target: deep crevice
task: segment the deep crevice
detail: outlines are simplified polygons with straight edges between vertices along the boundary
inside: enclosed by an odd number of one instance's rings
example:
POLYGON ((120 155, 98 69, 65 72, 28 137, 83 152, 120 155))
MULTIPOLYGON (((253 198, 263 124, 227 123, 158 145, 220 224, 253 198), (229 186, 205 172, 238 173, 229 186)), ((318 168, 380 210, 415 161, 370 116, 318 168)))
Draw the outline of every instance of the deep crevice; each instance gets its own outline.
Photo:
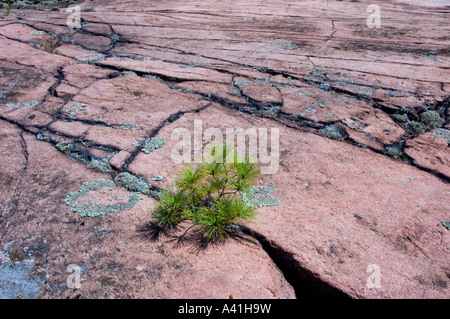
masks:
POLYGON ((352 299, 352 296, 351 296, 327 282, 322 280, 319 275, 306 268, 298 261, 294 258, 292 254, 272 242, 264 236, 246 227, 240 226, 241 230, 246 234, 254 238, 260 243, 262 247, 283 274, 285 278, 293 288, 298 299, 352 299))

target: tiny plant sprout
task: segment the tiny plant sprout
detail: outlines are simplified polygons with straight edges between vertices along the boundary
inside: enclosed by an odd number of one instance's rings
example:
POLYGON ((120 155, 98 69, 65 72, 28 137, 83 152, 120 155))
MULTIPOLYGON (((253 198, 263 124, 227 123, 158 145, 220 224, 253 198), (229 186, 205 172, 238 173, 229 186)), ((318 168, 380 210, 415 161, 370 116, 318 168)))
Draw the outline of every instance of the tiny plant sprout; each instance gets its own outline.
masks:
POLYGON ((204 157, 202 163, 197 166, 186 166, 181 169, 179 177, 165 190, 161 191, 160 198, 151 214, 154 226, 168 230, 173 230, 183 221, 190 220, 192 224, 200 233, 205 240, 217 242, 226 239, 235 229, 235 224, 241 221, 249 221, 257 215, 256 208, 242 197, 245 192, 251 191, 260 174, 260 166, 256 163, 252 163, 248 157, 241 157, 230 146, 217 144, 211 148, 211 157, 204 157))

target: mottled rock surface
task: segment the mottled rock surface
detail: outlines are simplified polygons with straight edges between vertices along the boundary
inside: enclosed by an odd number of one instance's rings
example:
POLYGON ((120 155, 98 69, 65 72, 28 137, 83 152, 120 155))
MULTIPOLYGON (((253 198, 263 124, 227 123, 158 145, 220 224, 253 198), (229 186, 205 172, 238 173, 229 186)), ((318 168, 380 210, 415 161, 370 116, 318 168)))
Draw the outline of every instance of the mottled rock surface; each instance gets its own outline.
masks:
MULTIPOLYGON (((450 234, 443 221, 450 221, 450 102, 449 1, 378 1, 381 11, 380 28, 367 27, 369 1, 192 1, 92 1, 81 2, 81 25, 73 30, 67 26, 68 11, 32 6, 0 13, 0 214, 0 298, 312 298, 337 297, 366 298, 449 298, 450 234), (219 245, 203 247, 194 236, 180 242, 164 235, 153 241, 148 227, 149 211, 157 201, 156 191, 174 180, 180 166, 172 157, 181 144, 174 134, 183 128, 193 136, 195 123, 200 123, 202 132, 212 127, 225 134, 229 128, 257 129, 279 130, 279 156, 275 173, 262 175, 256 186, 275 184, 272 194, 280 200, 277 206, 260 207, 257 219, 237 229, 238 236, 219 245), (79 269, 79 286, 73 286, 74 270, 79 269)), ((178 232, 183 233, 190 225, 184 224, 178 232)))

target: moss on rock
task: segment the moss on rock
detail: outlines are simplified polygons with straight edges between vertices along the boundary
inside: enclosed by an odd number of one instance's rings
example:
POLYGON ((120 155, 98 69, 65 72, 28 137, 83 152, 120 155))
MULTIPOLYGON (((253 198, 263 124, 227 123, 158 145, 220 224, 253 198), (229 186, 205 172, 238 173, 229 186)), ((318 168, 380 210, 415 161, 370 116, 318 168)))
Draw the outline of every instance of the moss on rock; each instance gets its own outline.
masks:
POLYGON ((73 147, 73 145, 72 143, 64 142, 58 142, 55 147, 62 152, 65 153, 69 152, 73 147))
POLYGON ((343 140, 344 138, 339 129, 337 128, 333 125, 330 125, 320 130, 321 133, 326 136, 332 139, 339 140, 343 140))
POLYGON ((391 116, 396 120, 400 122, 405 123, 409 121, 408 115, 406 114, 395 114, 391 116))
POLYGON ((420 115, 421 122, 426 125, 433 128, 438 128, 442 126, 445 122, 445 120, 441 118, 440 114, 437 112, 433 110, 429 110, 424 112, 420 115))
POLYGON ((392 158, 399 159, 403 156, 403 154, 402 149, 395 145, 388 145, 390 146, 386 146, 386 151, 387 155, 391 156, 392 158))
POLYGON ((423 124, 419 122, 415 121, 411 121, 406 124, 406 129, 411 133, 415 135, 419 135, 425 132, 426 130, 426 126, 423 124))
POLYGON ((113 153, 107 157, 100 160, 95 159, 91 159, 89 166, 92 168, 94 168, 106 173, 111 172, 112 170, 111 166, 109 165, 109 161, 115 153, 113 153))

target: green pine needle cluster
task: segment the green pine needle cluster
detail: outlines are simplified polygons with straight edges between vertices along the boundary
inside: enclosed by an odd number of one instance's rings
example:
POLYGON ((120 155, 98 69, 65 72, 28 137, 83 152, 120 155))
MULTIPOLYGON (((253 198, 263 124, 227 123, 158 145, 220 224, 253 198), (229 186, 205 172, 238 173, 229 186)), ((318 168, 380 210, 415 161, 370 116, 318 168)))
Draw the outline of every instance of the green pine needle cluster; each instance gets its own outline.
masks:
POLYGON ((189 166, 181 168, 180 175, 167 190, 161 190, 160 199, 152 213, 152 217, 156 226, 167 230, 173 230, 181 221, 190 220, 206 240, 213 241, 223 241, 232 231, 233 225, 240 221, 249 221, 256 216, 256 208, 243 199, 243 193, 250 191, 261 173, 258 163, 252 163, 248 157, 240 157, 232 147, 219 145, 211 148, 211 156, 196 167, 189 166))

